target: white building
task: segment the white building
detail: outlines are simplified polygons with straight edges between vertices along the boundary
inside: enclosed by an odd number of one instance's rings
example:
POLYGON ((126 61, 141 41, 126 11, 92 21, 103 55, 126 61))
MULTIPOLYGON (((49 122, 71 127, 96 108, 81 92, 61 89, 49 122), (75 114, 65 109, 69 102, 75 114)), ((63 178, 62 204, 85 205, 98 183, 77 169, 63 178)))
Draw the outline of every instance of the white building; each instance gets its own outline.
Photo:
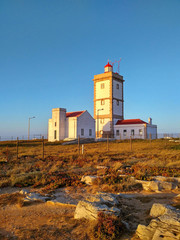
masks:
POLYGON ((152 123, 152 119, 150 118, 149 117, 148 123, 139 119, 132 119, 122 120, 118 120, 114 127, 114 137, 117 139, 129 139, 131 135, 132 138, 149 139, 156 139, 157 137, 157 125, 153 125, 152 123))
POLYGON ((124 117, 124 106, 123 87, 124 79, 123 81, 123 76, 113 72, 113 66, 108 63, 104 68, 104 73, 96 75, 95 75, 93 80, 94 82, 94 117, 96 121, 96 137, 107 137, 107 134, 109 137, 113 137, 114 133, 114 125, 117 121, 118 120, 122 120, 124 117))
POLYGON ((108 137, 107 136, 119 139, 119 138, 123 139, 130 138, 131 135, 135 138, 141 138, 145 139, 151 137, 153 139, 157 138, 157 125, 152 125, 152 119, 149 119, 149 124, 139 119, 134 119, 124 120, 124 100, 123 87, 124 81, 123 76, 113 72, 113 67, 109 62, 104 68, 104 73, 99 74, 94 76, 94 116, 96 123, 96 138, 108 137))
POLYGON ((66 109, 62 108, 55 108, 53 109, 52 110, 52 117, 49 121, 48 126, 48 141, 52 141, 50 142, 56 141, 63 140, 66 138, 71 139, 75 139, 79 136, 82 138, 95 138, 95 121, 92 116, 87 112, 89 111, 66 112, 66 109))
POLYGON ((52 117, 49 121, 48 126, 48 141, 56 141, 63 140, 66 138, 71 139, 75 139, 79 136, 82 138, 104 138, 109 137, 119 139, 124 139, 132 137, 136 138, 140 138, 144 139, 149 138, 153 139, 157 138, 157 125, 152 125, 152 119, 149 119, 148 123, 143 121, 139 119, 134 119, 124 120, 124 100, 123 87, 124 81, 123 76, 113 72, 113 67, 109 62, 104 68, 104 73, 99 74, 94 76, 94 118, 86 111, 81 111, 66 113, 66 109, 62 108, 56 108, 52 110, 52 117))

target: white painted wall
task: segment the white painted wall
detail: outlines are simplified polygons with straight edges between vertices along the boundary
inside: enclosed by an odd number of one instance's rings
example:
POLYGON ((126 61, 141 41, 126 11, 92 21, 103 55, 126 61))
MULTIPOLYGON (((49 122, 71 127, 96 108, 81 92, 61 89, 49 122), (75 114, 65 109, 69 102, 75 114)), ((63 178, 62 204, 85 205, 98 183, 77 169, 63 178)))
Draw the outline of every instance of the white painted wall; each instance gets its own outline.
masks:
POLYGON ((114 80, 113 78, 113 97, 116 98, 117 98, 122 100, 122 83, 117 81, 118 80, 114 80), (116 88, 117 83, 119 85, 119 89, 116 88))
POLYGON ((106 99, 105 98, 104 103, 105 104, 101 105, 101 100, 96 101, 96 113, 97 115, 97 110, 100 109, 104 109, 100 111, 99 110, 99 115, 103 115, 110 114, 110 99, 106 99))
POLYGON ((151 139, 156 139, 157 137, 157 125, 153 125, 149 124, 147 126, 147 137, 149 140, 150 137, 150 133, 151 135, 151 139))
POLYGON ((115 125, 114 128, 114 137, 117 139, 129 139, 131 135, 131 130, 134 129, 134 136, 131 137, 134 138, 139 138, 144 139, 149 138, 149 134, 151 133, 151 139, 156 139, 157 137, 157 125, 153 125, 147 124, 147 126, 146 128, 145 126, 146 124, 129 124, 127 125, 115 125), (125 136, 124 137, 123 130, 126 129, 127 131, 127 135, 125 136), (119 130, 120 135, 118 136, 117 137, 116 130, 119 130), (140 128, 142 130, 142 134, 141 136, 139 132, 140 128))
POLYGON ((67 132, 67 137, 70 138, 74 139, 77 138, 77 117, 69 117, 66 119, 67 125, 66 124, 67 132))
POLYGON ((95 121, 93 117, 86 111, 78 117, 77 124, 77 135, 78 135, 82 138, 95 138, 95 121), (89 129, 92 129, 92 136, 89 135, 89 129), (82 137, 81 133, 81 129, 84 129, 84 134, 82 137))
POLYGON ((95 88, 96 86, 96 94, 95 98, 97 99, 106 98, 110 97, 110 80, 104 80, 106 81, 101 81, 94 83, 96 84, 95 88), (104 84, 104 88, 102 90, 101 85, 102 84, 104 84))
POLYGON ((113 114, 119 115, 122 116, 123 115, 122 111, 123 107, 123 103, 120 101, 119 100, 119 105, 117 105, 117 100, 113 99, 113 114))
POLYGON ((135 129, 134 130, 134 136, 131 137, 137 138, 144 139, 145 135, 145 125, 143 124, 129 124, 127 125, 115 125, 114 128, 114 137, 117 139, 129 139, 131 135, 131 130, 135 129), (118 137, 116 134, 116 130, 119 130, 120 135, 118 137), (124 136, 123 131, 123 130, 127 130, 126 136, 124 136), (142 135, 139 134, 139 130, 141 129, 142 131, 142 135))
POLYGON ((101 123, 101 119, 98 120, 98 124, 96 119, 96 130, 97 132, 97 127, 99 122, 99 131, 103 130, 104 131, 110 131, 110 119, 108 118, 104 118, 104 123, 101 123))
POLYGON ((62 108, 56 108, 52 109, 52 117, 53 118, 49 119, 48 126, 48 141, 58 141, 64 139, 66 136, 66 109, 62 108), (56 139, 55 136, 55 130, 56 132, 56 139))

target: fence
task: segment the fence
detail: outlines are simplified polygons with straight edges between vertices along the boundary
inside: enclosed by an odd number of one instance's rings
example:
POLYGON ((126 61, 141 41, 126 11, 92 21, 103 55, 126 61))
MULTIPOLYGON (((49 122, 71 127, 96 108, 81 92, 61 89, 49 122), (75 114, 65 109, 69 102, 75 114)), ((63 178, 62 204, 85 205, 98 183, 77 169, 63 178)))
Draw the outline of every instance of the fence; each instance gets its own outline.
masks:
MULTIPOLYGON (((53 156, 57 156, 59 152, 59 146, 63 144, 63 142, 48 142, 42 135, 41 139, 28 140, 24 140, 17 138, 15 139, 17 140, 5 141, 1 141, 0 144, 0 161, 7 161, 11 158, 19 160, 19 157, 26 156, 35 156, 39 158, 44 160, 46 158, 44 157, 53 156), (55 146, 55 148, 54 149, 50 146, 55 146)), ((82 139, 78 138, 77 141, 73 141, 69 143, 74 145, 73 155, 74 154, 83 155, 89 151, 89 145, 87 148, 87 139, 82 139)), ((131 151, 135 150, 135 147, 133 145, 134 142, 138 142, 136 136, 130 136, 129 139, 118 139, 120 140, 116 141, 118 143, 119 141, 123 143, 123 142, 127 144, 127 148, 131 151)), ((108 137, 105 139, 101 139, 103 140, 98 139, 98 142, 102 141, 107 145, 103 145, 103 152, 113 150, 111 149, 110 148, 110 142, 114 139, 109 139, 108 137)), ((64 151, 68 151, 67 141, 64 146, 60 147, 61 148, 60 152, 63 154, 64 151)), ((150 136, 149 134, 148 139, 144 140, 145 142, 150 144, 151 147, 151 143, 153 139, 151 135, 150 136)), ((163 138, 168 140, 173 136, 172 134, 166 135, 164 133, 163 138)), ((180 140, 169 140, 171 141, 177 142, 179 145, 180 141, 180 140)), ((88 143, 96 142, 92 140, 88 143)), ((180 136, 180 135, 176 135, 176 136, 180 136)))

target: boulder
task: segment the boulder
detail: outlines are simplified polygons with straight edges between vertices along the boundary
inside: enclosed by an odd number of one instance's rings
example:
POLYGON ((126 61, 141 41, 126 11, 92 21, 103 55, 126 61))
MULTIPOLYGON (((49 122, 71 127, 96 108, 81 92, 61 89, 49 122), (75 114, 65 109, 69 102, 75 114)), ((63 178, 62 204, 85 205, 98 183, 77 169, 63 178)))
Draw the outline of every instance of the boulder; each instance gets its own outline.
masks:
POLYGON ((176 210, 175 208, 169 205, 162 204, 156 203, 154 203, 151 209, 150 214, 151 217, 154 218, 161 216, 165 214, 169 214, 176 210))
POLYGON ((45 202, 50 199, 48 198, 50 197, 46 197, 41 195, 37 193, 30 193, 28 194, 27 194, 24 200, 24 202, 29 202, 38 201, 45 202))
POLYGON ((115 194, 105 193, 99 193, 96 195, 87 197, 86 200, 80 201, 79 202, 76 208, 74 216, 75 219, 85 218, 91 220, 96 220, 99 212, 104 212, 105 214, 109 214, 119 216, 121 212, 121 210, 116 206, 120 203, 119 202, 118 200, 119 196, 115 194))
POLYGON ((153 205, 150 212, 151 217, 155 217, 155 219, 152 219, 149 225, 147 226, 142 225, 138 225, 138 227, 136 231, 136 233, 141 240, 159 240, 163 239, 170 240, 174 239, 175 240, 179 240, 180 238, 180 211, 175 208, 168 205, 158 204, 153 204, 153 205))
POLYGON ((93 195, 86 198, 87 201, 92 202, 98 202, 102 204, 105 204, 109 206, 109 205, 111 206, 115 206, 119 204, 118 197, 119 199, 119 196, 115 194, 109 193, 98 193, 95 195, 93 195))
POLYGON ((96 220, 99 212, 103 212, 107 214, 112 214, 117 216, 120 215, 120 209, 113 207, 108 207, 107 205, 97 202, 92 202, 94 203, 85 200, 83 201, 79 201, 78 205, 77 206, 74 214, 74 218, 77 219, 85 218, 91 220, 96 220))
POLYGON ((82 176, 81 181, 87 184, 88 185, 92 185, 93 183, 97 178, 97 176, 82 176))

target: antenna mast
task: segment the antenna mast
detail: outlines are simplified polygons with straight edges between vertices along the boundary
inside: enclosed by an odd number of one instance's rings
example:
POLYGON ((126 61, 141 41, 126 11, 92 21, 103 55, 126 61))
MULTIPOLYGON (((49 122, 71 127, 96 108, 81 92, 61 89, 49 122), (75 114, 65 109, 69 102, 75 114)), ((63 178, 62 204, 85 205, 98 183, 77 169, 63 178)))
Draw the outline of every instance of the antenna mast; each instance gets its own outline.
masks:
POLYGON ((120 58, 121 59, 117 61, 116 59, 114 62, 111 62, 110 60, 110 62, 113 67, 115 63, 118 63, 118 66, 117 71, 119 75, 120 73, 120 63, 122 59, 120 58))

